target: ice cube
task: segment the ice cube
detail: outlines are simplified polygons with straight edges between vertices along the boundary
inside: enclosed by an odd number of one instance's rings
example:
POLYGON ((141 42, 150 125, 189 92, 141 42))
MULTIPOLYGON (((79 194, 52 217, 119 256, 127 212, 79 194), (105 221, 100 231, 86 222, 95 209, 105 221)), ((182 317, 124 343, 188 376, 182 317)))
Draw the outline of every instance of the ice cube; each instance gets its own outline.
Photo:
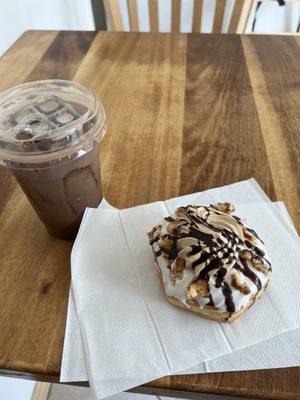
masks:
POLYGON ((74 116, 70 113, 68 112, 64 112, 64 113, 57 116, 56 117, 56 121, 60 124, 66 124, 74 120, 74 116))
POLYGON ((40 103, 38 106, 41 111, 46 113, 50 113, 55 111, 58 108, 59 104, 52 100, 50 100, 44 103, 40 103))

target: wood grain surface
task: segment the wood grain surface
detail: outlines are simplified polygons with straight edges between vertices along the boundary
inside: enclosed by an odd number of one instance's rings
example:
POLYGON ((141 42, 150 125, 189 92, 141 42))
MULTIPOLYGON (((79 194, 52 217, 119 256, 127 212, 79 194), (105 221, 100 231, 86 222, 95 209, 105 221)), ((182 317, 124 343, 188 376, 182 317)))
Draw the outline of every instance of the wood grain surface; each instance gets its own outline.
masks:
MULTIPOLYGON (((20 83, 35 79, 58 78, 74 80, 83 84, 94 92, 101 100, 107 112, 109 130, 101 145, 101 163, 104 195, 113 205, 122 208, 223 185, 254 176, 272 200, 284 200, 298 231, 300 227, 299 187, 300 117, 299 72, 300 39, 290 36, 258 36, 178 34, 63 32, 36 32, 26 32, 13 47, 0 61, 0 91, 20 83)), ((0 368, 2 374, 57 382, 59 376, 65 325, 70 275, 69 257, 72 243, 55 239, 49 236, 14 179, 4 168, 0 168, 0 368)), ((192 398, 216 398, 222 399, 229 395, 255 399, 300 399, 300 367, 286 369, 167 377, 135 389, 135 391, 192 398)))

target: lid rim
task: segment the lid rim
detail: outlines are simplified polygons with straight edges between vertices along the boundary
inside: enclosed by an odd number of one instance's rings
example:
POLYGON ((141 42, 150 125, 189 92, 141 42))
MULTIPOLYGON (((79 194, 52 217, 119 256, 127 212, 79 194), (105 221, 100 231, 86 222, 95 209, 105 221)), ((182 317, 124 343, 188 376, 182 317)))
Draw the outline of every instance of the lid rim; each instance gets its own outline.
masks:
POLYGON ((97 123, 90 131, 89 135, 86 136, 85 139, 79 140, 67 148, 54 151, 35 153, 16 153, 4 151, 0 148, 0 166, 2 161, 5 165, 5 163, 9 162, 21 164, 32 163, 32 164, 37 163, 36 164, 50 161, 54 159, 58 159, 63 157, 67 157, 69 152, 70 155, 84 148, 88 143, 94 141, 97 135, 96 132, 99 131, 99 142, 102 140, 106 133, 106 120, 104 120, 100 127, 97 123))
POLYGON ((103 130, 106 123, 106 114, 102 104, 92 92, 79 83, 61 79, 49 79, 24 83, 0 93, 0 112, 3 111, 2 118, 0 122, 0 161, 5 162, 12 161, 22 163, 37 158, 41 159, 48 158, 51 154, 54 159, 61 151, 66 154, 79 145, 86 146, 89 140, 95 136, 95 130, 99 130, 99 138, 103 135, 103 130), (15 137, 13 132, 19 127, 31 129, 32 138, 20 139, 15 137), (32 110, 41 110, 42 122, 35 127, 30 119, 31 115, 35 115, 32 110), (28 114, 28 122, 23 126, 21 117, 28 114))

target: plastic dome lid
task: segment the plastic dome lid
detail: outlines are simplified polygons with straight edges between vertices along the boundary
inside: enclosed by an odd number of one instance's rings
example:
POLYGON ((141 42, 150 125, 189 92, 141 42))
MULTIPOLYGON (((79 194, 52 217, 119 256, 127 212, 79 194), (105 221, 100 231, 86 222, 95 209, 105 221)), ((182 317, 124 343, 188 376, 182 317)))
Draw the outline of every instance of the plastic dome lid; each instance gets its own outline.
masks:
POLYGON ((102 106, 91 92, 77 83, 63 80, 43 80, 24 84, 8 90, 0 94, 0 161, 6 163, 11 161, 20 163, 60 157, 89 146, 95 138, 98 142, 105 132, 105 113, 102 106))

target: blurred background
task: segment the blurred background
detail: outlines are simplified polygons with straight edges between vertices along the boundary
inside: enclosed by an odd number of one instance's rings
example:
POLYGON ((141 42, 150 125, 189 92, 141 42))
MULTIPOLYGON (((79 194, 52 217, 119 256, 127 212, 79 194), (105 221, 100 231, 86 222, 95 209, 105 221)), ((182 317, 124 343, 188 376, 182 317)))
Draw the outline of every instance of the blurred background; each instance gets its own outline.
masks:
MULTIPOLYGON (((24 31, 34 29, 57 30, 83 30, 106 29, 107 25, 102 0, 0 0, 0 56, 13 44, 24 31)), ((255 21, 254 31, 258 33, 265 33, 296 32, 299 27, 300 1, 270 1, 263 1, 256 13, 257 4, 254 4, 249 20, 246 32, 251 32, 255 21), (280 7, 279 3, 285 4, 280 7)), ((162 32, 170 31, 171 0, 158 0, 159 8, 159 27, 162 32)), ((181 21, 181 32, 191 32, 193 0, 182 0, 181 21)), ((215 0, 204 0, 202 25, 201 32, 211 32, 215 5, 215 0)), ((137 5, 141 31, 149 31, 148 9, 147 0, 138 0, 137 5)), ((235 0, 227 0, 223 26, 222 31, 226 32, 229 19, 235 0)), ((127 0, 119 0, 125 30, 129 30, 129 21, 127 11, 127 0)))

